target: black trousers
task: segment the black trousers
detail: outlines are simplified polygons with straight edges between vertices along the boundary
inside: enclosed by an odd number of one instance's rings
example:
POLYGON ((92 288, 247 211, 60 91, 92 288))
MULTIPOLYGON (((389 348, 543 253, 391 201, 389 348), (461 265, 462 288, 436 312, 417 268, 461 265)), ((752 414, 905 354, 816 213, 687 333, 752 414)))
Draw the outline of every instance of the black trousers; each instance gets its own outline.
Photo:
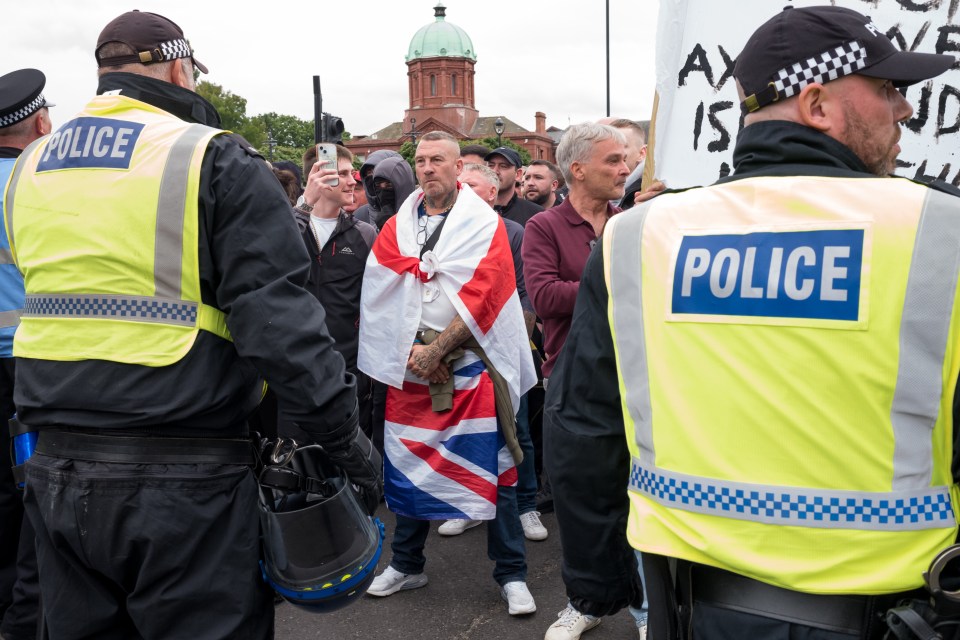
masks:
POLYGON ((258 562, 260 554, 256 479, 250 469, 239 465, 95 463, 35 454, 27 464, 26 510, 37 534, 37 550, 44 615, 50 640, 150 640, 176 638, 196 640, 262 640, 273 638, 273 595, 261 578, 258 562))
POLYGON ((15 365, 15 358, 0 358, 0 631, 7 640, 33 640, 37 634, 39 591, 33 530, 27 518, 23 516, 22 491, 15 486, 11 471, 12 461, 11 446, 7 421, 15 412, 13 400, 15 365))
POLYGON ((13 403, 14 371, 14 358, 0 358, 0 619, 11 604, 13 587, 16 579, 16 566, 21 524, 23 514, 22 493, 17 489, 11 472, 12 462, 12 453, 7 421, 13 414, 15 410, 13 403))
POLYGON ((25 516, 22 521, 17 560, 17 577, 12 590, 12 602, 3 615, 0 630, 5 640, 33 640, 37 639, 40 601, 39 580, 35 544, 35 535, 29 519, 25 516))

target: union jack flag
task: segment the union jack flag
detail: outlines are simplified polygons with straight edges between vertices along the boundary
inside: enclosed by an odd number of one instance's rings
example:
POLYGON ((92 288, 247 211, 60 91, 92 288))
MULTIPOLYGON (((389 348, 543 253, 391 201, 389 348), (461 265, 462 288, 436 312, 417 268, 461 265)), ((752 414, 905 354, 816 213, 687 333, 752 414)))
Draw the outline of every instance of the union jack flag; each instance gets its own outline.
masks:
POLYGON ((470 351, 453 363, 454 389, 453 410, 434 413, 428 386, 410 373, 404 381, 402 389, 388 388, 386 415, 385 495, 389 508, 398 514, 420 519, 466 518, 476 520, 490 520, 496 516, 497 485, 514 486, 517 480, 516 468, 498 426, 494 398, 494 387, 482 361, 470 351))

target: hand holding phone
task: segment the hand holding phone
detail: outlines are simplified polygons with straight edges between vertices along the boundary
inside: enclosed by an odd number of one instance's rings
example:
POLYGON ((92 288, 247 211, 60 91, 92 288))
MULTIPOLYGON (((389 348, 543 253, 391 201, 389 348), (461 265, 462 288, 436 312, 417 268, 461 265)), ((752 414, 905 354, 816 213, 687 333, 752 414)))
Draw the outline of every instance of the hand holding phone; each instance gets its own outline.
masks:
MULTIPOLYGON (((337 154, 336 145, 332 143, 320 143, 316 145, 317 153, 317 161, 323 169, 337 171, 337 154)), ((339 185, 339 177, 335 175, 323 181, 334 188, 339 185)))

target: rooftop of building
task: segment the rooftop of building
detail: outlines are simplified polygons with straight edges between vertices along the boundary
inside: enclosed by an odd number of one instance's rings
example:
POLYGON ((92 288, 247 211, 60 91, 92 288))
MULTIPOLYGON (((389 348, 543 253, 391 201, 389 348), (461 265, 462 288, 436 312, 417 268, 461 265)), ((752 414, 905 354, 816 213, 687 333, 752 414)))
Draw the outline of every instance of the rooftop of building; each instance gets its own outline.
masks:
POLYGON ((476 61, 477 57, 470 37, 463 29, 451 23, 446 21, 445 14, 446 8, 441 2, 434 7, 435 13, 435 21, 422 27, 416 32, 411 40, 406 57, 407 62, 418 59, 434 57, 455 57, 466 58, 476 61))

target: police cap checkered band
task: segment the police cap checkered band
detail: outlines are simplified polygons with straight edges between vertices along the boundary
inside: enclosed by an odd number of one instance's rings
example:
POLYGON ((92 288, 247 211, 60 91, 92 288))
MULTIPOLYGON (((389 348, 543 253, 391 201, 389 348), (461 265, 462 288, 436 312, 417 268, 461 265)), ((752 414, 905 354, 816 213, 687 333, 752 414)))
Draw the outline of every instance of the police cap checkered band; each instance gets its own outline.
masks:
POLYGON ((204 73, 208 72, 207 68, 193 57, 193 50, 180 27, 165 17, 152 13, 135 10, 123 14, 112 21, 103 29, 97 42, 96 56, 99 67, 110 67, 134 63, 147 64, 162 62, 183 58, 192 58, 193 63, 204 73), (133 50, 131 54, 105 57, 99 55, 103 46, 112 42, 125 44, 133 50))
POLYGON ((856 40, 845 44, 794 64, 777 72, 774 84, 778 91, 785 97, 791 97, 801 91, 804 86, 813 83, 825 83, 856 72, 864 68, 866 64, 866 51, 856 40))
POLYGON ((749 113, 771 103, 794 96, 810 83, 825 83, 852 74, 856 74, 893 81, 896 86, 908 86, 943 73, 955 63, 953 56, 900 51, 867 17, 853 10, 834 6, 795 8, 789 6, 759 27, 751 36, 737 59, 734 74, 746 97, 742 106, 749 113))
POLYGON ((0 128, 9 127, 29 117, 43 107, 54 106, 47 102, 42 93, 45 83, 45 75, 37 69, 22 69, 0 76, 0 128))

